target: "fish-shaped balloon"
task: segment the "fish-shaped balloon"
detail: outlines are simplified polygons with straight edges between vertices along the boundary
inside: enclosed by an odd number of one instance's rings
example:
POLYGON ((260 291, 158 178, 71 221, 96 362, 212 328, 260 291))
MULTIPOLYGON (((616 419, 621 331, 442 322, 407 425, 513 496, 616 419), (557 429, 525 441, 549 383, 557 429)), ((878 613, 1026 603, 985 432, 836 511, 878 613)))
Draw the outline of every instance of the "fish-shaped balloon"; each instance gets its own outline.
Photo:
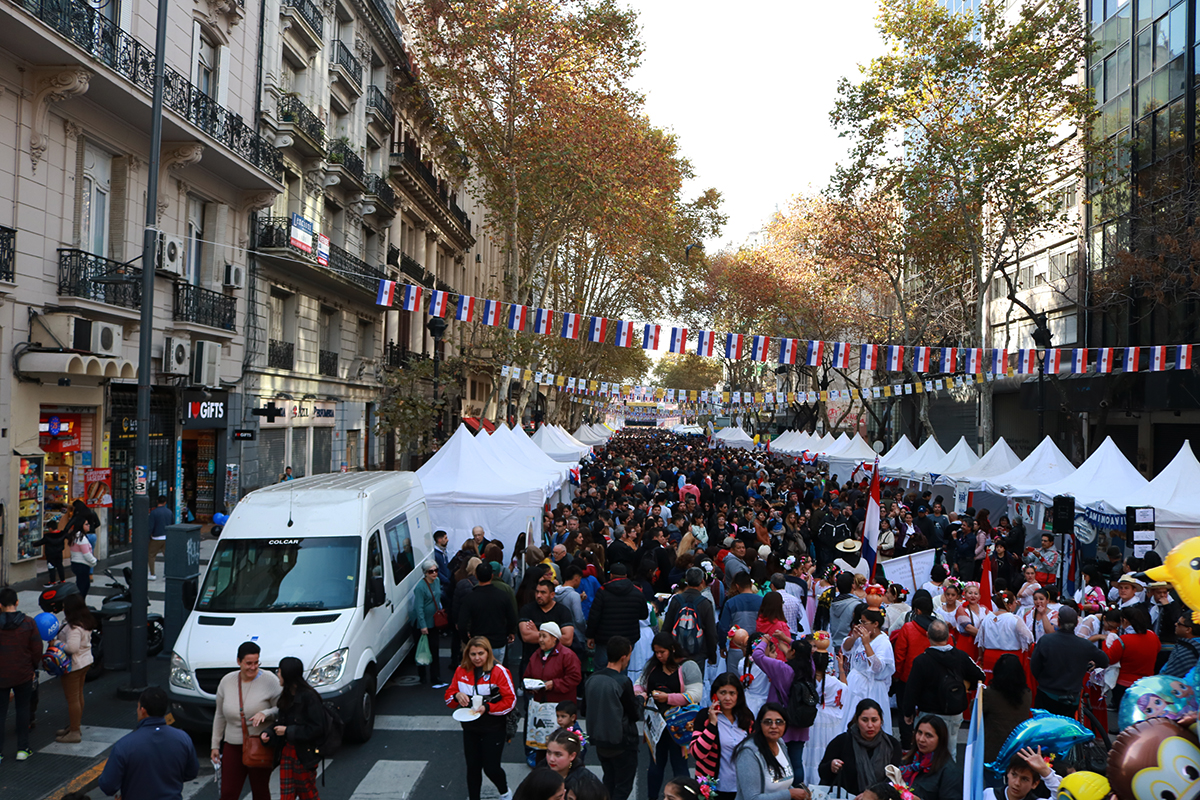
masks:
POLYGON ((1044 753, 1062 754, 1075 745, 1093 740, 1095 734, 1075 719, 1053 714, 1043 709, 1034 709, 1031 718, 1020 723, 1012 732, 1002 746, 994 762, 986 766, 997 778, 1004 775, 1013 756, 1023 749, 1041 747, 1044 753))
POLYGON ((1169 553, 1163 564, 1141 573, 1146 580, 1168 582, 1174 587, 1179 596, 1192 612, 1192 621, 1200 624, 1200 537, 1193 537, 1182 542, 1174 547, 1169 553))

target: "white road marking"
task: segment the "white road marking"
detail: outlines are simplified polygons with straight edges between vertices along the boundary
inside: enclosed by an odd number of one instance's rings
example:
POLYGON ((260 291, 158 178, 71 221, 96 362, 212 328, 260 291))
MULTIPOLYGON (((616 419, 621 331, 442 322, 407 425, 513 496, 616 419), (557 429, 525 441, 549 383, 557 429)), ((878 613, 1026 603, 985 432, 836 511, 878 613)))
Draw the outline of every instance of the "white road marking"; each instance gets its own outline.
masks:
MULTIPOLYGON (((461 731, 461 724, 453 719, 448 710, 447 715, 377 715, 375 724, 376 730, 405 731, 453 732, 461 731)), ((580 727, 586 734, 586 720, 578 720, 580 727)), ((524 730, 524 721, 520 730, 524 730)))
POLYGON ((377 761, 359 782, 350 800, 408 800, 428 765, 428 761, 377 761))
POLYGON ((82 742, 71 744, 54 742, 42 748, 37 752, 49 754, 75 756, 93 758, 102 754, 120 739, 132 732, 132 728, 112 728, 83 725, 81 729, 82 742))

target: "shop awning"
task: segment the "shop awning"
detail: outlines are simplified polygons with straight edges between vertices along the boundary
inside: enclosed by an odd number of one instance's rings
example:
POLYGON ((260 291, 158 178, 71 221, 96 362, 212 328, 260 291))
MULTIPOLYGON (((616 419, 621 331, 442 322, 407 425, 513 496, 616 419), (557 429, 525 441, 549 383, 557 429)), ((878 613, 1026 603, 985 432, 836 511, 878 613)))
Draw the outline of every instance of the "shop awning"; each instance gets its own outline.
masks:
POLYGON ((46 376, 56 380, 63 377, 95 380, 110 379, 132 380, 137 378, 137 368, 133 363, 121 358, 98 357, 91 354, 63 352, 35 352, 22 353, 18 358, 17 371, 23 374, 37 376, 46 376))
POLYGON ((474 417, 463 417, 462 422, 466 424, 473 432, 478 433, 481 425, 489 434, 494 432, 496 428, 495 424, 485 418, 482 419, 474 417))

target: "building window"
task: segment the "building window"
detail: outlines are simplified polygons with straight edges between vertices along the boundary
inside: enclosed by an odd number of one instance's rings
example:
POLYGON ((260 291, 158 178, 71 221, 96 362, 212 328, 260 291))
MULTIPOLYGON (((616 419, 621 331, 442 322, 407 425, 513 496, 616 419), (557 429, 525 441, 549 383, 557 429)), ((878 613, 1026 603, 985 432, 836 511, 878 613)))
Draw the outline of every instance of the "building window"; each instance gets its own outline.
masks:
POLYGON ((375 323, 369 320, 360 320, 358 327, 358 340, 359 356, 363 358, 372 358, 375 354, 375 323))
POLYGON ((88 143, 85 147, 81 192, 80 219, 80 247, 95 256, 108 257, 110 202, 112 175, 112 156, 88 143))
POLYGON ((184 280, 194 285, 200 285, 201 279, 201 270, 204 241, 204 200, 188 194, 187 201, 187 223, 186 227, 187 247, 184 280))
POLYGON ((220 77, 218 71, 220 48, 211 35, 206 32, 198 21, 194 21, 193 40, 193 72, 192 81, 197 88, 210 98, 216 98, 218 94, 218 86, 220 77))

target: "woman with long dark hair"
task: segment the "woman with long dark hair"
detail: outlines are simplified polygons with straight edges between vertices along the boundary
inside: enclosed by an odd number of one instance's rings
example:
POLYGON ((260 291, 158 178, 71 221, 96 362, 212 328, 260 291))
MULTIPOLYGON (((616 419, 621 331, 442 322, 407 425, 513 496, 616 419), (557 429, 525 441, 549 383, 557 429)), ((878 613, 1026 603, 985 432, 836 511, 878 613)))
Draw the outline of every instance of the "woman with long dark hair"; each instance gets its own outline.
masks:
POLYGON ((564 780, 568 792, 578 795, 586 794, 595 796, 597 793, 606 794, 603 784, 599 778, 582 763, 581 754, 583 743, 581 734, 567 728, 559 727, 547 738, 546 767, 558 773, 564 780))
POLYGON ((62 743, 77 743, 81 741, 81 722, 84 705, 84 684, 88 670, 93 661, 91 646, 92 631, 95 627, 95 620, 81 595, 67 595, 63 604, 64 621, 57 635, 57 641, 64 652, 71 656, 71 668, 69 672, 61 676, 60 680, 66 701, 69 721, 67 727, 57 731, 56 741, 62 743))
POLYGON ((892 723, 889 704, 889 693, 892 678, 896 671, 896 663, 889 637, 881 632, 885 617, 882 612, 862 604, 856 608, 852 620, 851 630, 842 644, 841 651, 848 657, 847 678, 846 682, 849 690, 846 723, 850 722, 849 709, 863 699, 872 699, 882 706, 883 729, 890 732, 892 723))
POLYGON ((793 637, 785 617, 782 597, 778 591, 772 591, 763 596, 756 622, 756 631, 761 634, 772 636, 783 636, 789 640, 793 637))
POLYGON ((279 663, 278 678, 282 691, 277 702, 278 712, 273 726, 260 735, 264 742, 281 750, 280 775, 280 800, 317 800, 316 769, 324 754, 320 752, 325 730, 325 713, 320 695, 305 680, 302 661, 294 657, 284 657, 279 663))
POLYGON ((857 795, 868 787, 886 778, 885 767, 899 764, 902 757, 900 742, 883 729, 883 710, 878 702, 869 698, 861 700, 854 708, 851 719, 846 731, 833 739, 827 748, 818 768, 821 784, 841 788, 853 795, 857 795))
POLYGON ((697 716, 693 724, 694 735, 690 749, 696 760, 696 777, 707 777, 716 780, 716 797, 709 800, 734 800, 738 787, 733 760, 733 752, 753 728, 754 718, 746 704, 742 683, 737 673, 727 672, 717 676, 711 687, 711 704, 706 714, 697 716))
POLYGON ((951 745, 948 727, 942 718, 934 715, 925 715, 920 718, 914 731, 914 748, 904 756, 900 772, 913 794, 924 800, 963 800, 962 771, 955 761, 949 749, 951 745))
POLYGON ((519 785, 512 796, 512 800, 564 800, 566 789, 563 777, 554 770, 546 769, 535 769, 526 776, 519 785))
POLYGON ((1012 653, 1002 653, 994 662, 991 679, 983 690, 983 715, 985 750, 984 757, 987 762, 994 761, 1006 739, 1016 726, 1031 717, 1032 695, 1019 655, 1012 653))
MULTIPOLYGON (((764 637, 753 648, 753 660, 765 673, 769 683, 768 702, 780 705, 786 708, 793 683, 798 680, 816 682, 810 639, 805 638, 794 642, 788 639, 764 637)), ((805 745, 810 735, 809 728, 789 727, 781 740, 786 748, 789 760, 797 780, 802 783, 805 779, 803 759, 805 745)))
POLYGON ((70 552, 70 565, 75 578, 81 597, 86 599, 91 583, 91 569, 97 562, 90 540, 88 536, 94 530, 90 521, 85 518, 76 522, 73 517, 66 537, 70 552))
MULTIPOLYGON (((662 631, 654 635, 651 645, 653 654, 641 672, 635 692, 644 698, 653 700, 660 713, 664 715, 669 709, 700 703, 703 690, 703 675, 695 663, 687 659, 675 637, 669 631, 662 631)), ((655 746, 647 775, 648 796, 657 797, 669 759, 674 776, 685 775, 687 771, 686 757, 668 732, 664 731, 655 746)))
POLYGON ((738 800, 808 800, 808 791, 802 787, 793 787, 794 772, 785 747, 780 742, 787 729, 786 710, 780 703, 767 702, 761 709, 756 719, 753 733, 738 746, 735 755, 735 761, 738 789, 738 800))

